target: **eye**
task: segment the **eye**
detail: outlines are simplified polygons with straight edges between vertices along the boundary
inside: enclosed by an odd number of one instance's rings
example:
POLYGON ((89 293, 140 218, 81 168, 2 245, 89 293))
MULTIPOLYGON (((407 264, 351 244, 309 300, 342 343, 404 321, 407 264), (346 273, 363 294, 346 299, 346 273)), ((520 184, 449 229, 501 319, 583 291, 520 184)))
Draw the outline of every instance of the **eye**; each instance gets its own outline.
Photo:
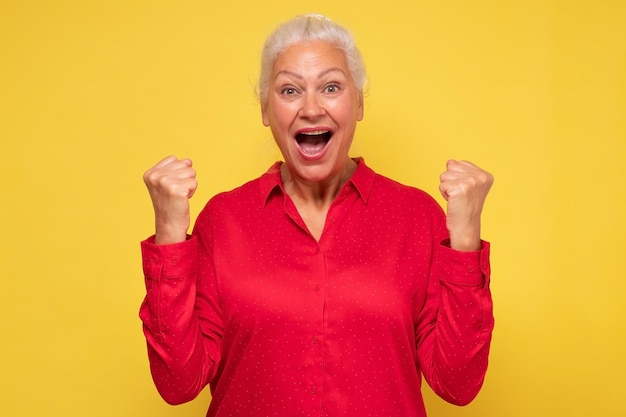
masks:
POLYGON ((290 87, 288 86, 281 89, 280 92, 283 95, 294 95, 298 92, 297 91, 294 87, 290 87))
POLYGON ((326 86, 325 85, 324 92, 329 93, 335 93, 339 91, 340 90, 340 86, 336 84, 330 84, 326 86))

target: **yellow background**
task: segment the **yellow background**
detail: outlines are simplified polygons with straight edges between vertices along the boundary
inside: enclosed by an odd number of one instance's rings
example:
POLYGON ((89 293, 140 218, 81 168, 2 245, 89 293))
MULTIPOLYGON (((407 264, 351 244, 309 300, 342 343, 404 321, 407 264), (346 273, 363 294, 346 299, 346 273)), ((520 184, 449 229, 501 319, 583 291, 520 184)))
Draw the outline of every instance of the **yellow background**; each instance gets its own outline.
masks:
POLYGON ((352 30, 368 64, 369 80, 365 119, 359 126, 353 150, 379 172, 436 194, 438 178, 447 158, 467 158, 492 171, 497 178, 484 214, 484 237, 493 242, 493 287, 496 321, 490 368, 483 390, 475 402, 464 409, 448 405, 426 392, 430 416, 626 416, 625 253, 626 219, 626 2, 621 0, 569 1, 543 0, 415 1, 316 1, 312 7, 296 1, 14 1, 2 0, 0 7, 0 361, 0 416, 204 416, 209 399, 207 391, 191 404, 171 408, 159 398, 149 376, 145 347, 137 312, 144 293, 138 242, 152 232, 151 204, 141 179, 142 172, 166 154, 193 157, 201 186, 193 200, 194 215, 209 197, 259 175, 279 156, 268 130, 262 126, 254 92, 261 41, 280 21, 311 10, 327 14, 352 30))

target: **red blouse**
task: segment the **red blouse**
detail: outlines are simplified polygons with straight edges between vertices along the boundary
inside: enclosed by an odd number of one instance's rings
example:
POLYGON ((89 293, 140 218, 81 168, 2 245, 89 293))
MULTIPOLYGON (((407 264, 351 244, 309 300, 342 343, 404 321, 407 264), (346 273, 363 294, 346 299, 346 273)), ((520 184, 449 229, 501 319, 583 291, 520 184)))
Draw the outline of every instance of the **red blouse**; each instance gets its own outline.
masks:
POLYGON ((489 244, 484 241, 482 251, 461 253, 446 247, 445 214, 428 194, 376 174, 360 159, 358 168, 331 205, 319 243, 311 235, 281 184, 278 162, 263 176, 211 199, 198 217, 192 236, 184 243, 156 246, 151 238, 141 243, 147 295, 140 309, 154 382, 164 399, 171 404, 193 400, 207 383, 211 385, 212 399, 207 416, 347 416, 414 417, 426 415, 420 390, 422 374, 437 394, 455 404, 467 404, 477 395, 484 378, 494 320, 489 285, 489 244))

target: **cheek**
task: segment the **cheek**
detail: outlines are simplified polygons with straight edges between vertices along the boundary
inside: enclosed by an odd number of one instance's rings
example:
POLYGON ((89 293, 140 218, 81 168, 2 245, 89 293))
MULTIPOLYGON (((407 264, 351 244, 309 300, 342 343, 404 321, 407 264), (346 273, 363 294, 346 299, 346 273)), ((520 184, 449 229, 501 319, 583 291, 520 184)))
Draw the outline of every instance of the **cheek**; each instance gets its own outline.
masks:
POLYGON ((292 122, 292 118, 289 117, 288 113, 278 107, 274 107, 268 118, 268 124, 265 126, 269 126, 275 141, 280 148, 282 148, 288 144, 291 140, 290 129, 292 122))
POLYGON ((349 106, 340 106, 336 108, 334 113, 336 117, 337 122, 341 124, 343 128, 350 129, 358 120, 359 115, 357 110, 353 107, 349 106))
POLYGON ((345 97, 345 100, 340 100, 331 104, 329 108, 338 120, 340 120, 345 124, 350 125, 358 121, 362 118, 362 114, 361 109, 358 102, 355 98, 351 97, 345 97))
POLYGON ((277 127, 284 128, 289 126, 293 120, 296 113, 293 108, 294 106, 289 103, 279 103, 272 106, 270 110, 270 117, 268 117, 269 122, 277 127))

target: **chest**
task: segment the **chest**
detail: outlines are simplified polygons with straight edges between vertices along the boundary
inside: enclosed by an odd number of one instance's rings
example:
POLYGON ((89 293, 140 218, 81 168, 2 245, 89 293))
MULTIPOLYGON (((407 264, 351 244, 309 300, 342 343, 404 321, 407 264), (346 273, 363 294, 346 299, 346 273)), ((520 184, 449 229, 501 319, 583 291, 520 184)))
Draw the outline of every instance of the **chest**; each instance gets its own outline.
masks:
POLYGON ((374 328, 382 323, 396 323, 401 327, 409 327, 423 303, 428 283, 432 248, 432 237, 421 228, 380 215, 373 215, 365 210, 336 210, 330 209, 323 225, 324 231, 319 241, 312 237, 302 220, 283 212, 272 213, 273 221, 266 222, 234 217, 224 229, 230 232, 214 237, 214 260, 219 289, 226 320, 235 324, 239 329, 264 325, 276 330, 292 327, 305 328, 313 323, 329 322, 336 323, 357 322, 366 327, 374 328))

